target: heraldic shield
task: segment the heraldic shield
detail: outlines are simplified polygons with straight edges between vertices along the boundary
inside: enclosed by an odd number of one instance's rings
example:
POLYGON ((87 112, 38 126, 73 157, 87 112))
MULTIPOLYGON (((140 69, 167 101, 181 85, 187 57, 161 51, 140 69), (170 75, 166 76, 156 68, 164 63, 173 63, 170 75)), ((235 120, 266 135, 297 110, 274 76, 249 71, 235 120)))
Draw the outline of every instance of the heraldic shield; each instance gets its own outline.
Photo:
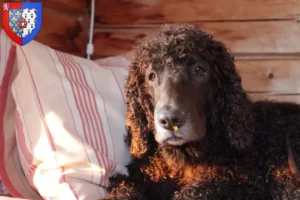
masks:
POLYGON ((3 27, 6 33, 13 41, 22 46, 26 45, 28 43, 34 39, 39 32, 42 24, 42 2, 3 2, 2 5, 2 21, 3 27))

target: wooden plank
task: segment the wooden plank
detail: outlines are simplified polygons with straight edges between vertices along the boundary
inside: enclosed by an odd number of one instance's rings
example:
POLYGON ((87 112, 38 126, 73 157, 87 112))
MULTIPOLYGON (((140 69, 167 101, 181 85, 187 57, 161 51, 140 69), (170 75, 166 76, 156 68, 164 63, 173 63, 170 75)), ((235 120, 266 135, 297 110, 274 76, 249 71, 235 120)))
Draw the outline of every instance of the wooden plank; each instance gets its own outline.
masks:
POLYGON ((55 49, 75 55, 83 56, 85 53, 87 35, 81 28, 79 22, 75 18, 69 17, 65 15, 61 15, 46 8, 43 13, 43 24, 41 29, 35 39, 36 40, 55 49))
POLYGON ((242 84, 245 90, 251 93, 263 93, 263 92, 274 95, 275 94, 300 94, 300 60, 256 60, 252 61, 236 61, 236 65, 240 74, 242 78, 242 84))
POLYGON ((87 5, 87 1, 85 0, 30 0, 33 2, 42 2, 43 4, 43 8, 46 9, 50 9, 59 13, 60 14, 65 14, 69 16, 82 16, 88 13, 87 5))
POLYGON ((209 0, 131 0, 120 0, 116 1, 112 0, 96 0, 96 22, 103 24, 144 24, 163 23, 178 22, 213 21, 221 21, 252 20, 265 20, 271 19, 276 20, 281 19, 292 19, 297 17, 300 13, 300 0, 219 0, 215 1, 209 0))
MULTIPOLYGON (((213 35, 217 39, 222 41, 235 53, 251 54, 270 53, 292 53, 300 55, 300 24, 295 21, 268 21, 266 22, 241 22, 193 23, 197 28, 202 29, 213 35)), ((102 26, 96 26, 94 37, 95 47, 95 56, 99 57, 115 55, 129 51, 133 48, 137 41, 145 37, 151 37, 162 27, 158 25, 152 25, 148 26, 137 26, 131 27, 109 26, 104 27, 102 26)))
POLYGON ((286 60, 295 59, 299 60, 300 58, 300 52, 298 53, 235 53, 235 59, 238 60, 286 60))
POLYGON ((243 88, 247 91, 250 98, 254 101, 263 100, 267 100, 285 102, 291 102, 300 103, 300 60, 262 60, 258 61, 237 61, 236 64, 239 72, 242 78, 242 82, 243 88))
POLYGON ((254 101, 263 100, 277 101, 282 102, 288 102, 299 103, 300 105, 300 94, 296 95, 282 95, 278 94, 276 95, 272 95, 264 93, 260 94, 249 94, 250 99, 254 101))

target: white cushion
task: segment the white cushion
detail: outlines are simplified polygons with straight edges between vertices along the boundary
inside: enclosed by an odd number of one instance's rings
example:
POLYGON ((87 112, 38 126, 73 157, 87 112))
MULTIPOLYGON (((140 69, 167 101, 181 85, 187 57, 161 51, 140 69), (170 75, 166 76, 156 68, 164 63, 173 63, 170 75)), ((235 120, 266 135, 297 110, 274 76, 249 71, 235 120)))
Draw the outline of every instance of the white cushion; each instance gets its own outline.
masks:
MULTIPOLYGON (((12 104, 7 117, 0 120, 4 120, 4 124, 15 124, 16 129, 0 133, 0 143, 4 141, 1 136, 6 137, 4 158, 0 162, 6 164, 6 158, 16 151, 20 161, 20 165, 31 188, 37 191, 39 196, 45 199, 98 199, 105 196, 109 177, 116 173, 127 173, 125 166, 130 160, 129 150, 124 141, 126 133, 125 124, 125 108, 123 89, 128 71, 127 67, 129 63, 126 59, 120 57, 105 59, 100 66, 96 62, 56 51, 37 42, 33 41, 23 47, 19 46, 11 48, 16 48, 17 64, 7 66, 12 69, 5 69, 5 75, 9 70, 13 70, 5 85, 8 89, 7 101, 12 104), (12 152, 13 146, 17 141, 17 149, 12 152), (110 66, 103 64, 110 59, 110 66)), ((4 184, 10 181, 13 188, 7 187, 8 191, 15 196, 26 198, 36 198, 36 194, 29 189, 24 191, 23 185, 14 188, 17 183, 16 177, 8 177, 13 171, 19 170, 5 166, 5 170, 0 170, 0 175, 8 176, 2 180, 4 184)), ((18 164, 18 160, 12 163, 18 164)))

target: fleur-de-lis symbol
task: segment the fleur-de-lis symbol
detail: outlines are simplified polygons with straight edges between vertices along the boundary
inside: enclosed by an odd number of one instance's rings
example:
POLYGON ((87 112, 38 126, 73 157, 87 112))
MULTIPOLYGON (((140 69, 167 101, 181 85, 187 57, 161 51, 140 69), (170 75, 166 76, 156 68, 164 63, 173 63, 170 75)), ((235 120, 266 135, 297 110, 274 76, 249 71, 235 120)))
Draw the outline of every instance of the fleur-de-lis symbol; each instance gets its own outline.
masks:
POLYGON ((17 20, 14 16, 12 19, 13 22, 17 21, 17 20))
POLYGON ((16 14, 18 18, 21 14, 18 10, 16 13, 16 14))

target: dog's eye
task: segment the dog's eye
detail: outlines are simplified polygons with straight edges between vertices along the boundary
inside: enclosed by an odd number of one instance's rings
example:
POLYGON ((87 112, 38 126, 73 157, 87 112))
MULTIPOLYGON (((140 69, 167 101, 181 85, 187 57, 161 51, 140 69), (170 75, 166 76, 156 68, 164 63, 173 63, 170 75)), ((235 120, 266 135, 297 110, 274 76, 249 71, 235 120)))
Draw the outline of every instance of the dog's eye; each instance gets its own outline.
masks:
POLYGON ((156 74, 152 72, 152 73, 149 74, 148 78, 150 81, 154 81, 156 78, 156 74))
POLYGON ((200 66, 196 66, 195 71, 197 75, 202 75, 206 72, 204 68, 200 66))

